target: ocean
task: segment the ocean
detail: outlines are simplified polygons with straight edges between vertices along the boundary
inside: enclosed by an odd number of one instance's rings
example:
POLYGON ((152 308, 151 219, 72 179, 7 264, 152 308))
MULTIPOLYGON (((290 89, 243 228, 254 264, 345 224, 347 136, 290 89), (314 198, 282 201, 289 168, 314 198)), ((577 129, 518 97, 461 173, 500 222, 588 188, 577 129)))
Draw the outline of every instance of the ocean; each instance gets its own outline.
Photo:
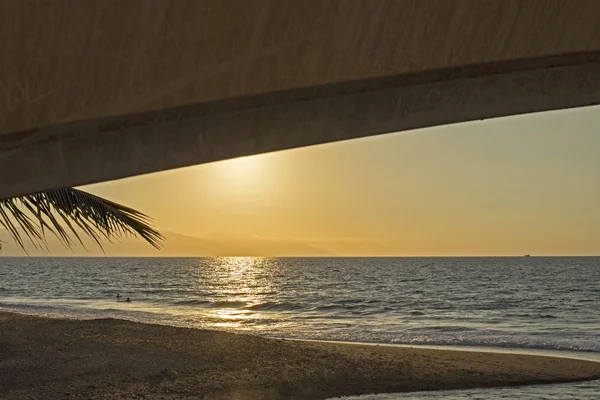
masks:
MULTIPOLYGON (((600 360, 600 257, 520 257, 516 258, 0 258, 0 310, 54 317, 77 318, 99 318, 110 317, 152 323, 233 331, 271 337, 370 343, 532 353, 600 360)), ((447 399, 600 399, 600 381, 574 384, 531 387, 355 397, 351 399, 377 400, 442 398, 447 399)))

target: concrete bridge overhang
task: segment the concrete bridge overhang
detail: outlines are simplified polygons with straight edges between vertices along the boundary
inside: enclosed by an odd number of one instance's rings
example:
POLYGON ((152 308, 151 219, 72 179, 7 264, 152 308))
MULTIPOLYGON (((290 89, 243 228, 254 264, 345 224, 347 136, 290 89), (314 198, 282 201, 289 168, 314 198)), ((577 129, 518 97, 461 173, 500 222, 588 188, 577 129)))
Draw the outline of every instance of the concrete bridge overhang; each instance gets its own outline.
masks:
POLYGON ((430 126, 541 111, 600 104, 600 2, 593 0, 383 0, 277 1, 165 0, 160 2, 104 0, 47 2, 25 1, 0 3, 0 48, 6 49, 0 68, 0 198, 127 177, 140 174, 254 154, 430 126))

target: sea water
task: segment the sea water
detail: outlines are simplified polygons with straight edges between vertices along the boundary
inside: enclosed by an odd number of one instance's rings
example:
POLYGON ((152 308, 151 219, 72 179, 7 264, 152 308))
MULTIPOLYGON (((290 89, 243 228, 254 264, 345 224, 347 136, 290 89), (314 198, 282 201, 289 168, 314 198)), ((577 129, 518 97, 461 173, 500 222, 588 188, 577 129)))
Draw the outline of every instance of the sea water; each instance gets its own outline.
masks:
MULTIPOLYGON (((234 331, 272 337, 406 345, 455 346, 511 351, 540 352, 600 360, 600 258, 519 257, 515 258, 0 258, 0 310, 56 317, 81 318, 111 317, 144 322, 234 331)), ((565 398, 600 399, 598 381, 565 385, 410 394, 384 395, 362 399, 412 399, 435 398, 458 399, 495 398, 551 399, 565 398)))

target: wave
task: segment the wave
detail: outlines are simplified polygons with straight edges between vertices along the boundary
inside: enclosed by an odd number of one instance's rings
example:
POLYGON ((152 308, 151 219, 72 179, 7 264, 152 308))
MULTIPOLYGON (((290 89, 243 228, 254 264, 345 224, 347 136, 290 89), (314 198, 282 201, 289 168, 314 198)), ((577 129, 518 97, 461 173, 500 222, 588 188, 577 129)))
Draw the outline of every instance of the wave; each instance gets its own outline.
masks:
POLYGON ((300 309, 303 307, 298 304, 289 303, 285 302, 284 303, 272 302, 267 302, 256 304, 246 307, 246 309, 256 311, 288 311, 300 309))
POLYGON ((440 325, 438 326, 430 326, 411 328, 407 331, 415 332, 419 332, 423 331, 430 332, 428 331, 443 332, 463 332, 474 331, 477 329, 473 328, 464 326, 461 326, 440 325))
POLYGON ((527 313, 512 313, 503 315, 507 318, 522 318, 543 319, 557 319, 558 317, 554 315, 548 314, 537 314, 539 315, 527 313))
MULTIPOLYGON (((310 308, 311 311, 345 311, 360 310, 364 309, 366 311, 370 311, 363 306, 363 305, 355 303, 349 303, 345 304, 343 303, 336 302, 328 304, 314 307, 310 308)), ((389 310, 393 310, 395 309, 390 307, 389 310)))
POLYGON ((160 295, 163 294, 171 296, 176 295, 183 295, 191 293, 189 292, 191 291, 177 288, 152 288, 150 289, 139 289, 135 290, 136 293, 156 295, 160 295))
POLYGON ((212 303, 210 301, 200 300, 182 300, 184 301, 179 301, 175 302, 175 305, 203 305, 212 303))
POLYGON ((244 301, 214 301, 193 299, 191 300, 184 300, 175 302, 175 306, 199 306, 203 308, 225 308, 256 311, 286 311, 297 310, 304 307, 299 304, 284 302, 274 302, 254 303, 254 304, 244 301))
POLYGON ((249 304, 244 301, 213 301, 193 299, 191 300, 184 300, 176 302, 175 301, 175 305, 182 306, 201 306, 207 308, 232 308, 239 309, 244 308, 249 304))
POLYGON ((567 351, 596 353, 600 353, 600 349, 593 347, 583 345, 542 342, 538 342, 532 341, 528 342, 524 341, 515 341, 499 339, 490 339, 492 338, 482 339, 473 338, 467 339, 458 338, 450 339, 428 338, 414 338, 410 339, 394 339, 390 341, 391 344, 412 345, 450 346, 483 347, 513 349, 548 350, 567 351))

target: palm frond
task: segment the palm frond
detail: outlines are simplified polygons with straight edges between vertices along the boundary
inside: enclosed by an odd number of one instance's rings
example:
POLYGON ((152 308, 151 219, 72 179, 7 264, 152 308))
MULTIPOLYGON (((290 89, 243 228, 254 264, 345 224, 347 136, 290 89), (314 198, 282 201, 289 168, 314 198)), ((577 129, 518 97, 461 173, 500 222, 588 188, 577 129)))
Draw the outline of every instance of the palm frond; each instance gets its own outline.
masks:
POLYGON ((152 227, 150 218, 135 210, 74 188, 67 188, 18 197, 0 200, 0 223, 19 246, 25 250, 24 235, 37 248, 47 248, 45 236, 46 232, 51 232, 67 247, 73 246, 75 240, 84 245, 80 233, 92 238, 102 249, 102 241, 131 235, 140 237, 156 248, 160 248, 162 238, 161 234, 152 227))

